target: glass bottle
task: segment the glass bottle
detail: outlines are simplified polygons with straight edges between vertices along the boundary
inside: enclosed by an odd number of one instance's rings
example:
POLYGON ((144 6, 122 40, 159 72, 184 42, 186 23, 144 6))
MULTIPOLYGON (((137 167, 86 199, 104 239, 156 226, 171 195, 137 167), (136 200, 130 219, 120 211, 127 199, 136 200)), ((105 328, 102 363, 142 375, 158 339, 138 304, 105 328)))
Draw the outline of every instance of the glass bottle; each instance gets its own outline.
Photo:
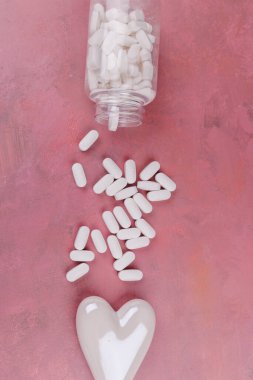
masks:
POLYGON ((145 106, 153 101, 156 95, 157 87, 158 63, 160 28, 160 0, 91 0, 90 8, 85 87, 90 99, 96 103, 96 121, 101 124, 107 124, 110 130, 115 131, 119 127, 137 126, 141 124, 145 106))

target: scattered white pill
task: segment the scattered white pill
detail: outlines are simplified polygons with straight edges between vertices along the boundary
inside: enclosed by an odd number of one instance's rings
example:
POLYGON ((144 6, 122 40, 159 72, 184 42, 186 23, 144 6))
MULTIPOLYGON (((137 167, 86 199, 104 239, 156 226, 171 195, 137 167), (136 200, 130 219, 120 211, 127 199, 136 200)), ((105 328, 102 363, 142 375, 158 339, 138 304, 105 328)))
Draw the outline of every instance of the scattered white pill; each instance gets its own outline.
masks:
POLYGON ((146 191, 153 191, 160 190, 161 188, 160 184, 154 181, 138 181, 137 185, 138 189, 146 191))
POLYGON ((148 214, 152 212, 153 208, 152 204, 148 201, 144 195, 140 193, 138 193, 133 196, 134 201, 135 201, 142 212, 148 214))
POLYGON ((81 226, 78 231, 75 239, 74 244, 75 249, 80 251, 84 249, 85 248, 89 237, 90 231, 89 227, 85 226, 81 226))
POLYGON ((143 181, 147 181, 151 179, 160 169, 160 163, 157 161, 153 161, 145 167, 141 172, 140 175, 140 179, 143 181))
POLYGON ((100 230, 96 229, 98 230, 93 230, 91 233, 91 237, 94 245, 98 253, 105 253, 107 249, 107 246, 104 238, 100 230))
POLYGON ((133 239, 127 241, 126 244, 127 249, 131 250, 143 248, 148 247, 150 243, 150 239, 148 237, 144 236, 145 237, 140 237, 133 239))
POLYGON ((82 251, 75 250, 70 252, 70 258, 72 261, 79 262, 90 262, 94 260, 95 258, 95 254, 91 251, 86 250, 82 251))
POLYGON ((81 141, 79 144, 79 146, 80 150, 84 152, 88 150, 97 140, 99 138, 99 134, 98 131, 94 130, 90 130, 86 135, 81 141))
POLYGON ((82 188, 86 186, 87 182, 86 176, 82 165, 79 163, 75 163, 72 167, 72 171, 75 182, 78 187, 82 188))
POLYGON ((114 196, 122 190, 127 186, 127 181, 123 176, 112 183, 106 190, 106 194, 109 196, 114 196))
POLYGON ((118 178, 122 177, 122 171, 114 161, 110 158, 107 158, 103 160, 103 166, 108 173, 112 175, 115 179, 120 179, 118 178))
POLYGON ((133 263, 135 259, 135 255, 133 252, 129 251, 128 251, 124 253, 122 257, 115 261, 113 265, 114 269, 119 272, 120 271, 124 270, 126 268, 131 264, 133 263))
POLYGON ((121 281, 131 282, 134 281, 141 281, 143 277, 143 272, 139 270, 129 269, 131 270, 124 270, 118 273, 118 276, 121 281))
POLYGON ((141 211, 136 203, 133 198, 129 198, 124 201, 124 204, 128 212, 133 219, 136 220, 140 219, 142 216, 142 215, 141 211))
POLYGON ((113 258, 115 259, 119 259, 121 258, 123 253, 122 250, 120 243, 118 239, 115 235, 110 235, 107 239, 108 246, 113 258))
POLYGON ((134 160, 130 159, 126 161, 124 167, 124 171, 125 177, 129 185, 130 184, 134 184, 136 181, 136 175, 137 177, 136 170, 136 164, 134 160))
POLYGON ((81 263, 83 264, 80 264, 75 267, 68 272, 67 271, 66 278, 69 282, 74 282, 76 281, 87 274, 89 271, 89 265, 85 263, 81 263))
POLYGON ((102 217, 110 233, 115 234, 118 232, 119 232, 120 228, 118 223, 115 217, 112 212, 108 211, 104 211, 106 212, 103 212, 102 217))
POLYGON ((156 232, 152 226, 145 220, 144 219, 140 219, 135 222, 136 227, 140 230, 142 234, 150 239, 151 239, 155 238, 156 234, 156 232))
POLYGON ((124 200, 131 197, 138 192, 137 187, 135 186, 131 186, 133 187, 129 187, 122 190, 115 195, 115 199, 119 201, 120 200, 124 200))
MULTIPOLYGON (((119 118, 120 116, 119 111, 119 107, 115 106, 112 106, 110 111, 109 114, 109 119, 108 126, 109 130, 114 132, 118 129, 119 123, 119 118)), ((115 87, 120 87, 120 83, 117 82, 115 87)))
POLYGON ((102 194, 113 182, 114 181, 114 177, 110 174, 107 174, 101 178, 94 186, 93 189, 94 193, 98 194, 102 194))
POLYGON ((128 216, 123 208, 119 206, 118 206, 113 209, 113 212, 118 222, 122 228, 129 228, 131 226, 131 222, 128 216))
POLYGON ((153 45, 152 43, 145 32, 143 30, 139 30, 136 34, 136 38, 139 43, 141 46, 141 47, 150 51, 152 51, 153 47, 153 45))
POLYGON ((120 240, 127 240, 134 239, 140 237, 141 233, 141 232, 139 228, 131 228, 127 229, 124 229, 120 230, 117 234, 117 238, 120 240))
POLYGON ((163 173, 158 173, 155 177, 156 181, 164 188, 169 191, 172 192, 176 190, 176 183, 169 177, 163 173))
POLYGON ((158 201, 162 201, 169 200, 171 197, 171 192, 167 190, 162 190, 158 191, 152 191, 147 194, 147 196, 148 200, 153 202, 158 201))

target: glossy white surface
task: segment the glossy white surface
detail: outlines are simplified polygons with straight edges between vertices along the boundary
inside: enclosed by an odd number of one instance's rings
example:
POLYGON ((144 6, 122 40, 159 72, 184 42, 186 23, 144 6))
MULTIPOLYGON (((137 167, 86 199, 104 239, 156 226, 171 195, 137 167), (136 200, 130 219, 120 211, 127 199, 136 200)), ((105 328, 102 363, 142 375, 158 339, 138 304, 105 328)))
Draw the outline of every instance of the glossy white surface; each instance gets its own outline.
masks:
POLYGON ((80 304, 77 311, 76 324, 78 338, 82 349, 95 380, 133 380, 148 350, 152 340, 155 328, 155 314, 153 308, 146 302, 142 300, 133 300, 128 302, 116 313, 107 302, 101 298, 97 297, 89 297, 80 304))

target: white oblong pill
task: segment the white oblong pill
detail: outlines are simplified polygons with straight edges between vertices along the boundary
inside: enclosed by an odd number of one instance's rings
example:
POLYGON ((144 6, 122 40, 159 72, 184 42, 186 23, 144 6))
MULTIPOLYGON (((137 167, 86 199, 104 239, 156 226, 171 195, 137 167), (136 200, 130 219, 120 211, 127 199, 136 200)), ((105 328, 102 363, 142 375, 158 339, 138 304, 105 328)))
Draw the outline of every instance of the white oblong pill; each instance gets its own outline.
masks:
POLYGON ((75 163, 72 167, 72 171, 75 182, 78 187, 82 188, 86 186, 87 182, 86 176, 82 165, 79 163, 75 163))
POLYGON ((141 59, 143 62, 146 61, 152 61, 152 56, 150 51, 144 48, 145 49, 141 49, 140 54, 141 59))
MULTIPOLYGON (((109 114, 108 129, 113 132, 117 131, 119 124, 120 113, 119 112, 119 107, 115 106, 112 106, 110 111, 109 114)), ((118 85, 118 82, 116 81, 115 87, 120 87, 121 82, 120 81, 118 85)))
POLYGON ((103 160, 103 166, 108 173, 112 175, 115 179, 120 179, 118 178, 122 177, 122 171, 114 161, 110 158, 107 158, 103 160))
POLYGON ((75 249, 80 251, 84 249, 85 248, 89 237, 90 231, 89 227, 85 226, 81 226, 78 231, 75 239, 74 244, 75 249))
POLYGON ((118 200, 124 200, 131 197, 137 193, 138 191, 136 186, 131 186, 133 187, 129 187, 122 190, 115 195, 115 199, 118 200))
POLYGON ((140 237, 141 233, 141 232, 139 228, 131 228, 127 229, 124 229, 120 230, 117 234, 117 238, 120 240, 127 240, 134 239, 140 237))
POLYGON ((107 246, 104 238, 100 230, 96 229, 91 232, 91 237, 94 245, 98 253, 105 253, 107 249, 107 246))
POLYGON ((87 251, 89 250, 81 251, 75 250, 70 252, 70 258, 72 261, 79 262, 89 262, 94 260, 95 258, 95 254, 91 251, 87 251))
POLYGON ((150 245, 150 239, 145 236, 143 237, 141 237, 133 239, 127 241, 126 244, 127 249, 131 250, 136 249, 144 248, 150 245))
POLYGON ((85 263, 83 263, 78 265, 69 271, 68 271, 66 275, 66 279, 70 282, 74 282, 76 281, 85 275, 89 272, 89 265, 85 263))
POLYGON ((127 252, 123 254, 123 256, 114 262, 113 266, 116 271, 121 271, 128 267, 131 263, 133 263, 135 259, 135 255, 133 252, 129 251, 127 251, 127 252))
POLYGON ((132 198, 129 198, 124 201, 124 204, 127 210, 131 217, 135 220, 139 219, 143 216, 142 215, 141 211, 136 203, 132 198))
POLYGON ((114 179, 114 178, 111 174, 107 174, 104 176, 94 185, 93 190, 96 194, 102 194, 107 188, 108 187, 113 183, 114 179))
POLYGON ((131 221, 123 208, 119 206, 118 206, 113 209, 113 212, 117 220, 121 227, 125 228, 129 228, 131 225, 131 221))
POLYGON ((156 231, 154 229, 147 221, 143 219, 140 219, 135 222, 136 227, 140 230, 142 234, 150 239, 154 239, 156 235, 156 231))
POLYGON ((136 38, 139 43, 141 46, 141 47, 150 51, 154 50, 153 49, 153 45, 146 33, 141 29, 136 33, 136 38))
POLYGON ((122 250, 120 243, 118 239, 115 235, 110 235, 107 239, 108 246, 111 253, 114 259, 116 259, 116 260, 121 258, 123 253, 122 250))
POLYGON ((144 61, 143 64, 142 76, 144 80, 152 81, 154 74, 154 68, 153 64, 149 61, 144 61))
POLYGON ((141 210, 142 212, 148 214, 152 212, 153 208, 152 204, 145 198, 143 194, 139 193, 136 193, 133 198, 135 202, 136 202, 138 206, 141 210))
POLYGON ((148 200, 153 202, 158 201, 162 201, 169 200, 171 197, 171 192, 167 190, 162 190, 158 191, 152 191, 147 194, 147 196, 148 200))
POLYGON ((114 196, 120 191, 127 186, 127 182, 125 178, 123 177, 122 177, 113 182, 106 190, 106 194, 109 196, 114 196))
POLYGON ((118 273, 118 276, 121 281, 131 282, 134 281, 138 281, 142 280, 143 276, 143 272, 139 270, 130 269, 128 270, 124 270, 118 273))
POLYGON ((134 184, 136 181, 136 175, 137 177, 136 170, 136 165, 135 161, 130 159, 126 161, 124 167, 124 171, 125 177, 129 185, 130 184, 134 184))
POLYGON ((96 3, 94 6, 94 10, 98 12, 100 17, 100 20, 103 21, 105 13, 104 6, 100 3, 96 3))
POLYGON ((91 14, 89 28, 89 33, 92 34, 99 28, 100 18, 99 13, 95 10, 93 10, 91 14))
POLYGON ((166 174, 162 173, 158 173, 155 177, 156 181, 164 188, 169 191, 172 192, 176 190, 176 183, 169 177, 166 174))
POLYGON ((142 9, 137 9, 133 10, 133 11, 129 13, 129 18, 130 20, 139 21, 144 21, 145 18, 144 13, 142 9))
POLYGON ((161 188, 160 184, 154 181, 138 181, 137 184, 138 189, 146 191, 156 191, 161 189, 161 188))
POLYGON ((147 165, 141 172, 140 175, 140 179, 143 181, 147 181, 151 179, 160 169, 160 163, 157 161, 153 161, 147 165))
POLYGON ((108 211, 104 211, 106 212, 103 212, 102 217, 110 233, 114 234, 118 234, 116 233, 119 232, 120 228, 117 221, 112 212, 108 211))
POLYGON ((79 145, 80 150, 84 152, 88 150, 97 140, 99 138, 99 134, 98 131, 94 130, 92 130, 88 132, 80 142, 79 145))

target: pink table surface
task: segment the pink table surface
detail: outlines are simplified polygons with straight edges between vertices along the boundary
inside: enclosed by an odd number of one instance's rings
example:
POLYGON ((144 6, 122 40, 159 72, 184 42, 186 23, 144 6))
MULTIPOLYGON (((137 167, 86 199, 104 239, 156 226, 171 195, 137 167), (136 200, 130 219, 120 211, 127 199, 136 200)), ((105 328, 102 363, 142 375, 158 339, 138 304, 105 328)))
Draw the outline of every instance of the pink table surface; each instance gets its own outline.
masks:
POLYGON ((249 0, 178 0, 162 1, 162 30, 158 97, 147 109, 144 125, 137 129, 123 129, 114 135, 98 125, 102 139, 87 156, 79 152, 77 144, 86 131, 94 126, 94 107, 84 93, 83 86, 87 33, 88 1, 74 0, 2 0, 0 4, 0 49, 1 53, 0 80, 0 198, 1 206, 0 265, 1 315, 0 378, 6 380, 91 380, 91 375, 79 348, 75 332, 75 314, 78 303, 86 296, 95 295, 103 296, 116 308, 131 298, 144 298, 154 306, 157 314, 157 328, 152 346, 137 376, 137 380, 240 380, 253 379, 253 187, 253 3, 249 0), (108 154, 120 164, 128 157, 136 159, 139 169, 152 159, 160 160, 163 169, 177 181, 178 191, 170 202, 156 205, 150 220, 157 230, 158 237, 147 250, 138 253, 136 266, 144 271, 145 279, 139 284, 125 284, 120 282, 112 268, 112 260, 109 254, 97 258, 88 277, 72 285, 65 280, 65 273, 72 265, 68 257, 77 228, 82 223, 105 230, 100 215, 102 210, 113 206, 113 201, 93 194, 91 185, 102 175, 101 160, 108 154), (71 174, 71 164, 77 160, 85 165, 90 186, 85 190, 76 189, 71 174))

